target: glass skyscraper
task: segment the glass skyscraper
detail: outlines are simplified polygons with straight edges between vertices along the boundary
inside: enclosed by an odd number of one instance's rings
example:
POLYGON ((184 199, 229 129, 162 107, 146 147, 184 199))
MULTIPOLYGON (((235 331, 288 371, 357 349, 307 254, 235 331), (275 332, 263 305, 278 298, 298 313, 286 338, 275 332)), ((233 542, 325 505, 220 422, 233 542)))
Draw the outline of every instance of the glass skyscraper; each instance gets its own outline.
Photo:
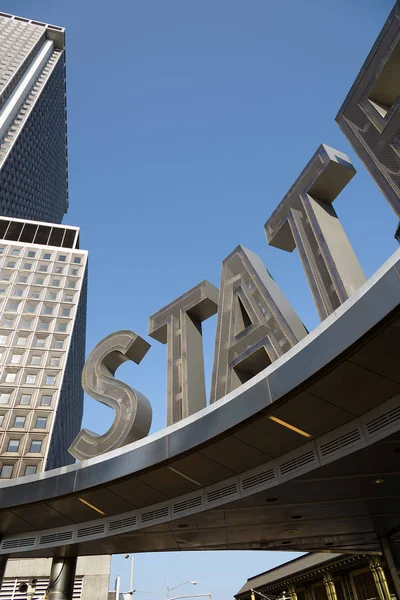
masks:
POLYGON ((67 146, 65 77, 65 34, 62 28, 31 20, 0 13, 0 215, 56 223, 60 223, 68 207, 67 146))

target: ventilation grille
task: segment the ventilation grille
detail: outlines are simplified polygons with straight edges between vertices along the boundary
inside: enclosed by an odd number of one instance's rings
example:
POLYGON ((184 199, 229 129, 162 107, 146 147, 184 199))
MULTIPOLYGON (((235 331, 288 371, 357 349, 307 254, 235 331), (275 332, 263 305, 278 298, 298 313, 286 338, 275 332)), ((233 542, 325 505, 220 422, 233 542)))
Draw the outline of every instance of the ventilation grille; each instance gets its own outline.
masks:
POLYGON ((326 457, 358 442, 362 439, 360 429, 355 429, 351 431, 325 443, 320 446, 320 452, 322 457, 326 457))
POLYGON ((274 479, 275 477, 275 472, 273 468, 271 468, 262 472, 243 479, 241 483, 242 490, 247 490, 257 486, 261 485, 274 479))
POLYGON ((175 514, 190 510, 199 507, 201 507, 203 503, 203 500, 202 496, 199 496, 179 502, 173 505, 173 513, 175 514))
POLYGON ((44 535, 40 537, 39 545, 43 545, 62 541, 71 540, 72 538, 73 532, 71 531, 66 531, 64 532, 60 532, 53 534, 44 535))
POLYGON ((384 414, 370 421, 366 425, 368 434, 373 435, 379 432, 387 427, 392 425, 395 423, 400 421, 400 405, 384 414))
POLYGON ((109 527, 109 531, 113 531, 126 528, 135 526, 137 521, 136 516, 133 516, 113 521, 110 522, 109 527))
POLYGON ((141 516, 141 521, 142 523, 149 522, 163 518, 168 517, 169 513, 169 508, 170 507, 166 506, 161 508, 143 513, 141 516))
POLYGON ((280 467, 280 474, 283 476, 314 462, 315 461, 314 450, 310 450, 303 454, 281 464, 280 467))
POLYGON ((15 539, 9 540, 5 540, 2 545, 3 550, 4 549, 25 548, 30 546, 34 546, 36 537, 31 537, 29 538, 15 539))
POLYGON ((78 539, 89 536, 98 535, 104 533, 105 529, 105 524, 101 524, 99 525, 78 529, 77 536, 78 539))
POLYGON ((225 486, 207 493, 207 502, 210 503, 228 497, 237 493, 237 483, 232 483, 232 484, 225 486))

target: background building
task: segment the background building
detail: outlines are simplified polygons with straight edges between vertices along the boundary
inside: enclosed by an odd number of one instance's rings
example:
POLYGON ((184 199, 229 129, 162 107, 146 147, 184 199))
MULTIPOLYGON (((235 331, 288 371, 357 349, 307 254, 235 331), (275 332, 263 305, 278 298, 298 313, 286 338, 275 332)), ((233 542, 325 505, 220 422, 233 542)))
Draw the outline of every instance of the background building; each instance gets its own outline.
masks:
MULTIPOLYGON (((100 556, 98 557, 82 557, 78 559, 73 596, 74 600, 107 600, 110 564, 111 556, 100 556)), ((24 596, 18 593, 18 588, 21 583, 27 581, 30 577, 37 578, 36 592, 34 598, 42 598, 48 585, 51 566, 51 559, 44 558, 19 561, 9 561, 0 594, 0 600, 21 600, 24 596), (26 577, 28 571, 29 578, 26 577)))
POLYGON ((261 594, 273 598, 289 598, 293 600, 395 600, 394 587, 390 573, 381 557, 376 555, 369 556, 364 554, 350 555, 323 553, 310 553, 263 573, 250 578, 235 596, 236 600, 251 600, 252 589, 256 599, 262 598, 261 594))
POLYGON ((80 374, 84 365, 86 310, 86 278, 87 252, 79 249, 79 230, 73 227, 53 226, 36 222, 0 218, 0 351, 1 355, 0 402, 1 441, 0 450, 0 478, 8 478, 32 474, 42 470, 62 466, 75 461, 67 450, 80 428, 83 409, 83 391, 80 384, 80 374))
POLYGON ((0 215, 60 223, 68 205, 66 114, 65 71, 65 36, 62 28, 6 14, 0 12, 0 215))

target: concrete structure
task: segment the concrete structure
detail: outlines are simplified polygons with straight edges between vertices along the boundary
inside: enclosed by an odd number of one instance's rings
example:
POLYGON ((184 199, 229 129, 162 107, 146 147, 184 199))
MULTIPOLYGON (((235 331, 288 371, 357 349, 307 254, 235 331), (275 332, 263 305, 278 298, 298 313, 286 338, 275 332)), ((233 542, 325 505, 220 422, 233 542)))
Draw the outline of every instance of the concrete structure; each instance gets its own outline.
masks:
POLYGON ((86 308, 86 276, 87 252, 79 249, 79 232, 77 228, 11 219, 0 218, 0 351, 1 355, 0 398, 1 441, 0 450, 0 478, 4 479, 26 475, 72 463, 73 459, 67 449, 79 431, 83 409, 83 393, 80 383, 80 373, 84 364, 86 308))
POLYGON ((341 129, 386 197, 396 214, 400 217, 400 79, 398 74, 400 66, 400 2, 397 0, 393 9, 369 54, 337 115, 336 119, 341 129))
MULTIPOLYGON (((12 560, 8 562, 0 594, 0 599, 5 600, 20 600, 24 597, 17 591, 20 584, 28 581, 33 578, 37 579, 35 598, 42 598, 49 585, 52 560, 45 558, 40 559, 12 560)), ((109 556, 100 556, 94 558, 80 557, 77 562, 75 581, 72 598, 78 600, 107 600, 111 557, 109 556)))
POLYGON ((297 248, 311 289, 321 321, 333 312, 365 282, 365 276, 332 205, 334 201, 356 172, 347 155, 334 149, 322 144, 313 156, 289 191, 265 224, 266 237, 269 244, 290 252, 297 248))
POLYGON ((28 219, 60 223, 68 205, 65 73, 65 37, 63 28, 6 14, 0 12, 0 215, 28 219))
POLYGON ((216 313, 218 308, 218 289, 207 281, 203 281, 149 318, 149 335, 162 343, 167 344, 167 426, 175 423, 191 415, 206 406, 206 395, 202 338, 202 322, 216 313))
POLYGON ((396 600, 395 590, 392 578, 389 570, 380 556, 363 554, 349 555, 330 553, 310 553, 265 572, 250 578, 235 596, 236 600, 252 600, 252 595, 257 600, 263 596, 271 598, 284 597, 290 600, 396 600))
POLYGON ((294 346, 308 333, 297 315, 257 255, 239 245, 223 262, 221 276, 219 304, 213 369, 211 387, 211 403, 216 401, 260 372, 294 346))

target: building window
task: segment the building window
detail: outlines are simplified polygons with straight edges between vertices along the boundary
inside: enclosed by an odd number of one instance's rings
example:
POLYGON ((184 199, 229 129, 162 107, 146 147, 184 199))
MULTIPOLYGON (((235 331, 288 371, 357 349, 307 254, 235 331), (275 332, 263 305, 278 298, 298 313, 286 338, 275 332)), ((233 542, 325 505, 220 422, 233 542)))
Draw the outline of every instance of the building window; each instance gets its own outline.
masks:
POLYGON ((7 342, 7 336, 3 335, 0 335, 0 344, 6 344, 7 342))
POLYGON ((36 421, 35 428, 38 429, 45 429, 47 425, 47 417, 38 417, 36 421))
POLYGON ((6 268, 14 268, 16 264, 15 261, 9 261, 6 266, 8 267, 6 268))
POLYGON ((28 319, 23 319, 21 322, 21 328, 24 329, 30 329, 31 327, 32 321, 28 319))
POLYGON ((36 474, 37 470, 37 466, 35 465, 26 465, 24 473, 25 476, 36 474))
POLYGON ((22 355, 20 354, 13 354, 11 359, 11 363, 14 364, 20 364, 22 359, 22 355))
POLYGON ((47 375, 46 378, 46 385, 55 385, 56 377, 53 375, 47 375))
POLYGON ((19 416, 21 415, 17 416, 16 415, 14 422, 14 427, 18 427, 22 428, 25 426, 25 422, 26 418, 25 416, 19 416))
POLYGON ((18 439, 10 439, 8 443, 7 452, 18 452, 19 448, 20 440, 18 439))
POLYGON ((26 379, 26 383, 31 385, 35 384, 37 375, 33 374, 27 374, 26 379))
POLYGON ((63 267, 58 266, 56 267, 55 268, 55 273, 58 274, 62 274, 64 269, 63 268, 63 267))
POLYGON ((74 257, 74 261, 72 261, 76 264, 81 264, 81 257, 74 257))
POLYGON ((20 288, 18 288, 15 290, 13 295, 17 297, 22 297, 23 293, 23 290, 20 288))
POLYGON ((26 308, 26 312, 31 313, 35 313, 36 309, 36 306, 34 305, 28 304, 26 308))
POLYGON ((58 259, 59 261, 64 262, 65 262, 67 257, 65 256, 67 255, 60 255, 58 259))
POLYGON ((79 269, 72 269, 71 274, 74 276, 78 276, 79 274, 79 269))
POLYGON ((24 275, 20 275, 18 279, 18 282, 22 283, 26 283, 28 279, 28 277, 24 275))
POLYGON ((4 295, 6 291, 5 288, 0 288, 0 295, 4 295))
POLYGON ((40 365, 41 363, 41 356, 39 355, 34 355, 31 357, 31 361, 30 364, 33 365, 40 365))
POLYGON ((59 323, 58 326, 58 331, 61 332, 66 332, 67 330, 67 323, 59 323))
POLYGON ((56 349, 63 349, 64 345, 64 341, 59 339, 56 339, 54 343, 55 350, 56 349))
POLYGON ((22 337, 22 336, 17 338, 17 345, 20 346, 25 346, 27 341, 27 337, 22 337))
POLYGON ((20 405, 30 405, 31 399, 31 394, 22 394, 20 400, 20 405))
POLYGON ((9 273, 3 273, 2 276, 2 280, 5 281, 10 281, 10 277, 11 277, 9 273))
POLYGON ((39 299, 40 297, 40 292, 38 291, 32 291, 30 294, 31 298, 35 299, 39 299))
POLYGON ((0 478, 5 479, 11 478, 12 477, 13 469, 13 465, 11 465, 3 464, 1 468, 0 474, 0 478))
POLYGON ((53 307, 49 306, 46 306, 44 309, 44 314, 47 315, 52 315, 53 313, 53 309, 54 311, 53 307))
POLYGON ((58 294, 54 292, 49 292, 48 295, 48 300, 55 301, 56 301, 57 297, 58 294))
POLYGON ((48 268, 48 266, 46 265, 40 265, 39 270, 41 272, 47 272, 48 268))
POLYGON ((18 249, 13 249, 11 253, 14 256, 19 256, 20 254, 20 250, 18 249))
POLYGON ((70 315, 71 309, 67 308, 63 308, 62 311, 62 316, 65 317, 69 317, 70 315))
POLYGON ((4 327, 11 328, 13 326, 14 320, 12 319, 4 319, 4 324, 3 322, 4 327))
POLYGON ((51 260, 51 255, 50 253, 46 253, 43 255, 43 259, 46 260, 51 260))
POLYGON ((15 303, 13 302, 9 304, 8 309, 9 311, 13 312, 17 312, 18 308, 18 303, 15 303))
POLYGON ((3 424, 4 420, 4 415, 0 415, 0 428, 3 424))
POLYGON ((14 383, 16 379, 17 375, 16 373, 7 373, 6 376, 5 381, 8 383, 14 383))
POLYGON ((0 393, 0 404, 8 404, 10 397, 10 393, 5 392, 1 392, 3 393, 0 393))
POLYGON ((25 270, 31 270, 32 268, 32 264, 30 263, 24 263, 23 268, 25 270))
POLYGON ((34 251, 30 251, 27 253, 27 257, 30 258, 35 258, 36 254, 34 251))
POLYGON ((58 279, 53 279, 52 282, 51 286, 52 284, 52 286, 59 287, 60 285, 60 280, 58 279))
POLYGON ((32 440, 30 448, 30 452, 34 453, 38 453, 41 452, 42 445, 42 441, 40 440, 32 440))
POLYGON ((44 331, 48 331, 49 329, 49 322, 47 321, 40 321, 39 324, 39 330, 44 331))
POLYGON ((42 277, 39 277, 35 278, 35 282, 34 280, 35 285, 43 285, 44 283, 44 279, 42 277))
POLYGON ((60 363, 60 358, 58 357, 52 357, 50 360, 50 366, 59 367, 60 363))
POLYGON ((35 346, 38 347, 44 347, 45 345, 45 338, 43 338, 37 337, 35 341, 35 346))
POLYGON ((51 395, 43 395, 41 399, 41 405, 44 406, 49 406, 51 405, 52 397, 51 395))
POLYGON ((71 294, 66 294, 65 299, 66 302, 72 302, 73 300, 73 295, 71 294))
POLYGON ((76 288, 76 281, 70 280, 68 282, 68 287, 74 289, 76 288))

